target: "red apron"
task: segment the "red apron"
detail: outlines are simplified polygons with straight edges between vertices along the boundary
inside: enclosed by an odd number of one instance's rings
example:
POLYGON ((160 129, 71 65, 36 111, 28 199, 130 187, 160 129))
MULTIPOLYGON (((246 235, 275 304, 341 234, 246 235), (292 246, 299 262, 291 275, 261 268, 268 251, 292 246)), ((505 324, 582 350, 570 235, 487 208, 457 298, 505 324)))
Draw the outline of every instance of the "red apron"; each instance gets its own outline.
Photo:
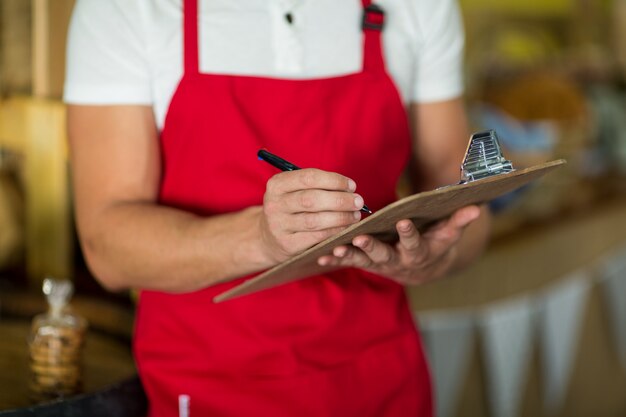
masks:
MULTIPOLYGON (((139 303, 134 346, 138 368, 150 402, 150 416, 254 416, 258 417, 355 416, 430 416, 432 407, 429 374, 402 285, 356 269, 344 269, 214 305, 211 298, 247 278, 184 294, 142 291, 139 303)), ((267 180, 278 171, 255 157, 257 150, 264 147, 304 167, 315 167, 353 177, 369 207, 376 210, 396 199, 396 184, 410 153, 410 138, 405 108, 383 64, 380 30, 373 25, 364 25, 363 71, 345 76, 307 80, 294 80, 199 73, 198 60, 197 0, 184 0, 184 74, 170 104, 161 138, 163 165, 160 203, 208 216, 240 210, 251 205, 261 205, 267 180)), ((368 21, 375 22, 381 15, 368 12, 368 21)))

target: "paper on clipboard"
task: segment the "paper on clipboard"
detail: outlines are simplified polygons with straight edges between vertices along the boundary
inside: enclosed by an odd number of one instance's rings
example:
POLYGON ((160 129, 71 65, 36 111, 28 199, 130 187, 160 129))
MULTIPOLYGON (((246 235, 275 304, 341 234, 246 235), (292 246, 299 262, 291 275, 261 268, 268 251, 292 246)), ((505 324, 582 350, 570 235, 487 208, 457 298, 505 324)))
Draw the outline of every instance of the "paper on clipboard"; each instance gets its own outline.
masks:
POLYGON ((484 203, 515 190, 564 164, 565 160, 560 159, 531 167, 488 177, 466 183, 448 186, 431 191, 423 192, 409 196, 392 203, 368 217, 296 256, 227 291, 216 296, 213 302, 219 302, 298 280, 303 278, 332 270, 335 267, 325 267, 317 264, 317 259, 321 256, 331 254, 334 247, 349 244, 355 236, 366 234, 383 240, 387 240, 396 236, 395 225, 399 220, 410 219, 419 227, 446 217, 463 206, 484 203))

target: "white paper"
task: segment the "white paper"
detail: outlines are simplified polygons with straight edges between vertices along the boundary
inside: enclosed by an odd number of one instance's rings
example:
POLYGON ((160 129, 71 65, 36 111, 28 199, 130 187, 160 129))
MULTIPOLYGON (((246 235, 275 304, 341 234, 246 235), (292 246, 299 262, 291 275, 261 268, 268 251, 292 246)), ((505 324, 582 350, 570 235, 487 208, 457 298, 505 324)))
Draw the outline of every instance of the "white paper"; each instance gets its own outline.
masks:
POLYGON ((533 318, 534 309, 530 298, 524 296, 513 300, 492 305, 482 311, 480 315, 479 323, 482 336, 483 353, 486 370, 487 389, 492 416, 501 417, 514 417, 518 415, 520 401, 524 392, 534 333, 533 318))
POLYGON ((604 263, 601 268, 601 280, 603 291, 606 301, 612 330, 612 334, 616 349, 622 366, 626 369, 626 246, 612 254, 604 263))
POLYGON ((588 273, 582 271, 572 275, 546 291, 539 301, 540 305, 539 310, 540 314, 539 323, 543 378, 544 402, 547 411, 553 413, 561 407, 567 391, 580 336, 581 323, 585 309, 590 286, 590 278, 588 273))
POLYGON ((434 383, 436 417, 452 417, 456 412, 458 405, 460 391, 467 376, 469 360, 473 345, 473 317, 471 313, 466 311, 455 311, 457 312, 423 313, 418 316, 422 336, 434 383))

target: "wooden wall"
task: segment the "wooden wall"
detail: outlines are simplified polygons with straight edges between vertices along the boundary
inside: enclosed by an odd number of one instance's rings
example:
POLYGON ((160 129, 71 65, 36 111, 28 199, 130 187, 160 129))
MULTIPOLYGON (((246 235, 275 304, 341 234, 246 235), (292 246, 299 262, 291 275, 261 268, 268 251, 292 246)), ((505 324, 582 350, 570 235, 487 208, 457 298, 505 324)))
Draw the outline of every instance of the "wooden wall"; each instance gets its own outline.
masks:
POLYGON ((0 93, 5 96, 10 95, 32 95, 42 98, 53 98, 57 99, 61 97, 65 67, 65 46, 68 24, 74 0, 1 0, 0 5, 0 93))
POLYGON ((33 79, 32 84, 33 96, 43 98, 60 98, 62 94, 63 83, 65 72, 65 48, 68 24, 73 6, 75 0, 33 0, 32 14, 32 23, 33 27, 32 35, 33 79))
POLYGON ((62 95, 65 66, 65 45, 68 24, 74 0, 0 0, 0 146, 20 155, 25 200, 26 270, 35 287, 47 275, 62 277, 72 277, 73 241, 68 174, 65 123, 65 110, 60 100, 62 95))
POLYGON ((31 2, 27 0, 1 0, 0 5, 0 94, 30 94, 32 84, 31 61, 31 2))

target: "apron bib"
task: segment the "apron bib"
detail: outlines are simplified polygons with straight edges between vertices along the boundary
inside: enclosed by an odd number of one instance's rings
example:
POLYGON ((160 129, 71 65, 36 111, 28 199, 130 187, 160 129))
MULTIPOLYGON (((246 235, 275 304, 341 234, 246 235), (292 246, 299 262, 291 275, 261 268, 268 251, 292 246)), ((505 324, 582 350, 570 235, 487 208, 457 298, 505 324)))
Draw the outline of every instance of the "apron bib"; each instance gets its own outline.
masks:
MULTIPOLYGON (((183 295, 144 290, 140 295, 134 341, 134 350, 139 372, 150 402, 150 416, 254 416, 258 417, 351 416, 430 416, 432 408, 429 374, 402 285, 357 269, 344 269, 214 305, 211 299, 249 276, 183 295)), ((343 174, 354 179, 369 208, 376 210, 396 200, 396 184, 410 153, 410 137, 406 113, 395 86, 385 70, 381 46, 381 31, 374 25, 364 25, 363 67, 361 72, 344 76, 307 80, 295 80, 199 73, 197 0, 184 0, 184 74, 171 101, 161 138, 163 175, 158 202, 206 216, 230 212, 261 204, 267 180, 278 171, 257 159, 256 152, 264 147, 304 167, 314 167, 343 174)), ((368 12, 368 21, 375 22, 383 16, 368 12)), ((363 0, 364 11, 371 1, 363 0)))

